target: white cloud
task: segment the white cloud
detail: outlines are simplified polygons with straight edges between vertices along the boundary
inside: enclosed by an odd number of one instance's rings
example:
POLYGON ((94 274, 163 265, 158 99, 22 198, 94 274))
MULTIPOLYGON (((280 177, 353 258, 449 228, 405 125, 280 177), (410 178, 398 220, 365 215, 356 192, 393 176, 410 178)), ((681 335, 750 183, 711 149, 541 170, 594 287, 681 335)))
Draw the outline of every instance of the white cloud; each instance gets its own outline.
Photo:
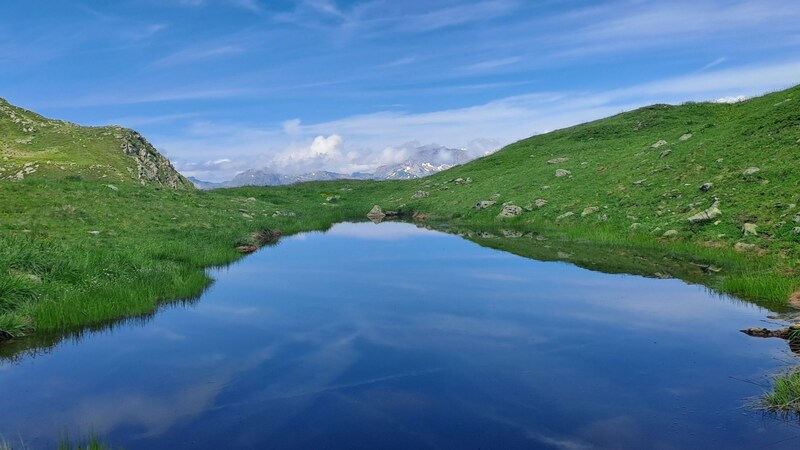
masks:
POLYGON ((737 103, 743 101, 747 99, 748 98, 742 95, 738 95, 740 96, 728 96, 719 98, 713 101, 716 103, 725 103, 730 104, 737 103))
POLYGON ((473 155, 480 155, 499 146, 536 134, 604 117, 654 103, 681 103, 685 101, 713 101, 726 97, 751 96, 796 84, 800 79, 800 62, 758 66, 746 66, 665 79, 614 90, 590 92, 541 92, 504 98, 469 107, 437 111, 413 113, 398 111, 385 111, 348 117, 322 123, 302 124, 298 118, 271 128, 248 127, 202 123, 191 128, 189 137, 175 141, 153 140, 184 160, 213 160, 223 148, 237 162, 228 166, 229 170, 249 164, 249 168, 267 166, 289 173, 297 173, 323 169, 345 173, 374 170, 377 165, 401 162, 409 155, 409 148, 395 144, 415 139, 424 143, 437 142, 450 148, 471 148, 473 155), (490 143, 480 142, 475 139, 490 139, 490 143))

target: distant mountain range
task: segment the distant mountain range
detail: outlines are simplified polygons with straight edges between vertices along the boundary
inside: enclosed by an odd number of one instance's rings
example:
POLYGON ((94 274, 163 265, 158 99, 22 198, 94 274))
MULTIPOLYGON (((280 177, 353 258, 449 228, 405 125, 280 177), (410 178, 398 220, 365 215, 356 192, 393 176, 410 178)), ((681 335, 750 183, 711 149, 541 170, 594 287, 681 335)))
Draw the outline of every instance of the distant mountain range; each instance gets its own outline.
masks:
POLYGON ((201 189, 210 189, 246 186, 279 186, 311 181, 325 181, 345 179, 372 180, 393 180, 418 178, 428 176, 450 168, 468 162, 474 158, 466 150, 449 148, 436 145, 415 146, 414 144, 408 144, 399 150, 412 154, 406 159, 402 163, 378 166, 373 173, 358 172, 347 174, 325 171, 317 171, 296 175, 290 175, 278 173, 266 168, 247 170, 236 175, 232 180, 216 183, 203 181, 193 177, 187 178, 197 187, 201 189))

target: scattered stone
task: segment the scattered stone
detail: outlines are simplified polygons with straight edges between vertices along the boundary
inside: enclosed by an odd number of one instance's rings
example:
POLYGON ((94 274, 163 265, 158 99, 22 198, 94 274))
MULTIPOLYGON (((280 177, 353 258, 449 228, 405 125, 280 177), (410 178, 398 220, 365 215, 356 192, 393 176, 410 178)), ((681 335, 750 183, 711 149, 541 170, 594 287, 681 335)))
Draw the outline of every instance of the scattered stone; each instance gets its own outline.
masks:
POLYGON ((605 213, 598 218, 599 223, 600 222, 605 222, 609 220, 608 216, 605 213))
POLYGON ((259 245, 264 245, 271 244, 278 241, 282 233, 278 230, 270 229, 265 229, 258 232, 254 232, 249 235, 253 238, 259 245))
POLYGON ((252 219, 253 217, 253 216, 247 213, 241 213, 242 217, 246 219, 252 219))
POLYGON ((547 240, 547 238, 545 236, 539 235, 535 237, 536 240, 542 242, 547 240))
POLYGON ((501 196, 501 194, 497 193, 493 194, 489 197, 489 199, 494 201, 498 200, 501 196))
POLYGON ((752 175, 760 171, 760 169, 756 167, 749 167, 742 172, 742 175, 745 177, 752 175))
POLYGON ((429 197, 429 192, 420 190, 417 190, 412 196, 412 198, 425 198, 429 197))
POLYGON ((678 231, 673 229, 669 230, 668 230, 661 236, 667 238, 676 236, 678 235, 678 231))
POLYGON ((367 217, 373 221, 378 220, 378 221, 382 220, 386 216, 379 205, 374 205, 372 209, 367 213, 367 217))
POLYGON ((651 148, 656 149, 663 146, 668 144, 668 142, 664 140, 659 140, 659 141, 651 145, 651 148))
POLYGON ((687 134, 683 134, 679 139, 679 141, 683 142, 688 140, 692 138, 694 134, 688 133, 687 134))
POLYGON ((633 182, 633 185, 638 186, 642 186, 646 180, 647 179, 642 179, 633 182))
POLYGON ((796 223, 800 223, 800 213, 798 213, 794 215, 792 221, 796 223))
POLYGON ((412 219, 416 221, 423 222, 427 220, 428 218, 428 216, 426 214, 422 213, 414 213, 412 217, 412 219))
POLYGON ((245 201, 250 202, 256 202, 257 200, 257 199, 253 197, 249 197, 245 199, 245 201))
POLYGON ((713 183, 709 182, 702 184, 699 189, 703 192, 706 192, 710 190, 714 186, 713 183))
POLYGON ((120 189, 116 186, 111 184, 107 184, 109 185, 104 185, 113 191, 117 191, 120 189))
POLYGON ((505 218, 512 217, 516 217, 522 214, 522 208, 518 206, 512 205, 504 205, 498 217, 505 218))
POLYGON ((634 127, 634 131, 639 131, 642 127, 644 125, 642 121, 638 121, 634 127))
POLYGON ((756 246, 755 244, 751 244, 739 242, 737 242, 734 246, 735 251, 744 252, 749 251, 755 248, 756 246))
POLYGON ((533 206, 530 202, 523 207, 523 209, 525 209, 527 211, 533 211, 533 206))
POLYGON ((583 210, 581 214, 581 217, 585 217, 594 214, 600 210, 598 209, 600 208, 592 206, 594 207, 588 207, 583 210))
POLYGON ((800 227, 794 227, 792 230, 792 234, 800 234, 800 227))
POLYGON ((563 259, 567 259, 573 256, 572 255, 572 254, 564 252, 559 251, 557 254, 558 258, 563 259))
POLYGON ((750 235, 758 236, 757 228, 757 225, 752 223, 745 223, 742 228, 742 231, 745 236, 750 235))
POLYGON ((327 202, 325 203, 335 202, 339 200, 340 200, 341 197, 338 195, 334 195, 330 196, 327 196, 325 201, 327 202))
POLYGON ((672 151, 668 149, 663 151, 660 154, 660 158, 664 158, 670 155, 672 151))
POLYGON ((556 221, 560 221, 568 218, 574 216, 574 212, 566 212, 566 213, 559 215, 556 219, 556 221))
POLYGON ((94 230, 87 232, 92 235, 96 235, 95 236, 100 234, 101 232, 97 230, 94 230))
POLYGON ((536 199, 534 202, 534 203, 537 208, 541 208, 547 205, 547 200, 541 199, 536 199))
POLYGON ((722 213, 719 209, 719 200, 715 199, 714 203, 709 208, 694 215, 688 218, 687 220, 692 223, 700 223, 710 221, 720 216, 722 213))
POLYGON ((632 223, 630 227, 631 230, 636 230, 642 225, 639 223, 632 223))
POLYGON ((558 178, 559 178, 572 175, 571 174, 571 171, 563 169, 557 169, 555 172, 555 176, 558 178))
POLYGON ((496 204, 496 201, 489 201, 483 200, 485 201, 480 201, 476 203, 475 208, 478 209, 482 209, 487 208, 496 204))
POLYGON ((253 244, 246 244, 235 247, 237 248, 235 249, 241 253, 246 253, 244 254, 252 253, 258 250, 257 246, 253 244))
POLYGON ((502 230, 502 233, 505 238, 519 238, 523 236, 523 233, 518 231, 506 230, 502 230))
POLYGON ((478 232, 476 235, 481 238, 486 239, 495 238, 496 236, 490 233, 486 232, 478 232))
POLYGON ((560 158, 555 158, 547 161, 548 164, 560 164, 569 161, 569 158, 567 157, 558 157, 560 158))

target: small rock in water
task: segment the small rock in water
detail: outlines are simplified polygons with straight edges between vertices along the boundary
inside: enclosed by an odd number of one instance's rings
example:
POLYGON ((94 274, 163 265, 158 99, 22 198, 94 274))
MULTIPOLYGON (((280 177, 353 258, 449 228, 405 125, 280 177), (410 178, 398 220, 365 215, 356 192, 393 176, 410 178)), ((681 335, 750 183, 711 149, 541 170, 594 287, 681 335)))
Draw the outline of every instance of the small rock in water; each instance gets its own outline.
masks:
POLYGON ((743 171, 742 175, 746 177, 754 174, 760 171, 760 169, 756 167, 749 167, 743 171))
POLYGON ((758 235, 757 230, 757 225, 752 223, 745 223, 742 228, 742 231, 745 236, 750 235, 758 235))
POLYGON ((651 145, 652 146, 650 147, 655 149, 668 144, 668 142, 664 140, 659 140, 659 141, 651 145))
POLYGON ((384 218, 386 216, 379 205, 374 205, 372 209, 367 213, 367 217, 373 220, 380 220, 384 218))

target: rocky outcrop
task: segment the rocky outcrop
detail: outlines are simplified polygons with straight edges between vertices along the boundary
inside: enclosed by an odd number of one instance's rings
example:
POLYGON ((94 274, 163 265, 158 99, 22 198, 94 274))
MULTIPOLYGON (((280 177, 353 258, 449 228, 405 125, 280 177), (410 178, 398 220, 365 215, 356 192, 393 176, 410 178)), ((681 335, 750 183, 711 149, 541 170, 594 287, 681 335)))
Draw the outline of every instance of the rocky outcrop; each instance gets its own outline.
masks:
POLYGON ((516 217, 522 214, 522 208, 518 206, 512 205, 504 205, 501 211, 497 217, 503 218, 516 217))
POLYGON ((371 219, 373 221, 380 221, 387 216, 386 215, 385 213, 384 213, 379 205, 374 205, 372 209, 367 213, 367 218, 371 219))
POLYGON ((129 130, 121 136, 120 148, 125 154, 134 157, 136 167, 129 168, 131 175, 143 185, 153 184, 160 185, 174 189, 194 189, 194 185, 176 171, 168 159, 162 155, 140 134, 129 130))
POLYGON ((701 223, 713 220, 723 214, 719 208, 719 200, 715 198, 715 200, 711 207, 692 216, 687 219, 690 223, 701 223))

